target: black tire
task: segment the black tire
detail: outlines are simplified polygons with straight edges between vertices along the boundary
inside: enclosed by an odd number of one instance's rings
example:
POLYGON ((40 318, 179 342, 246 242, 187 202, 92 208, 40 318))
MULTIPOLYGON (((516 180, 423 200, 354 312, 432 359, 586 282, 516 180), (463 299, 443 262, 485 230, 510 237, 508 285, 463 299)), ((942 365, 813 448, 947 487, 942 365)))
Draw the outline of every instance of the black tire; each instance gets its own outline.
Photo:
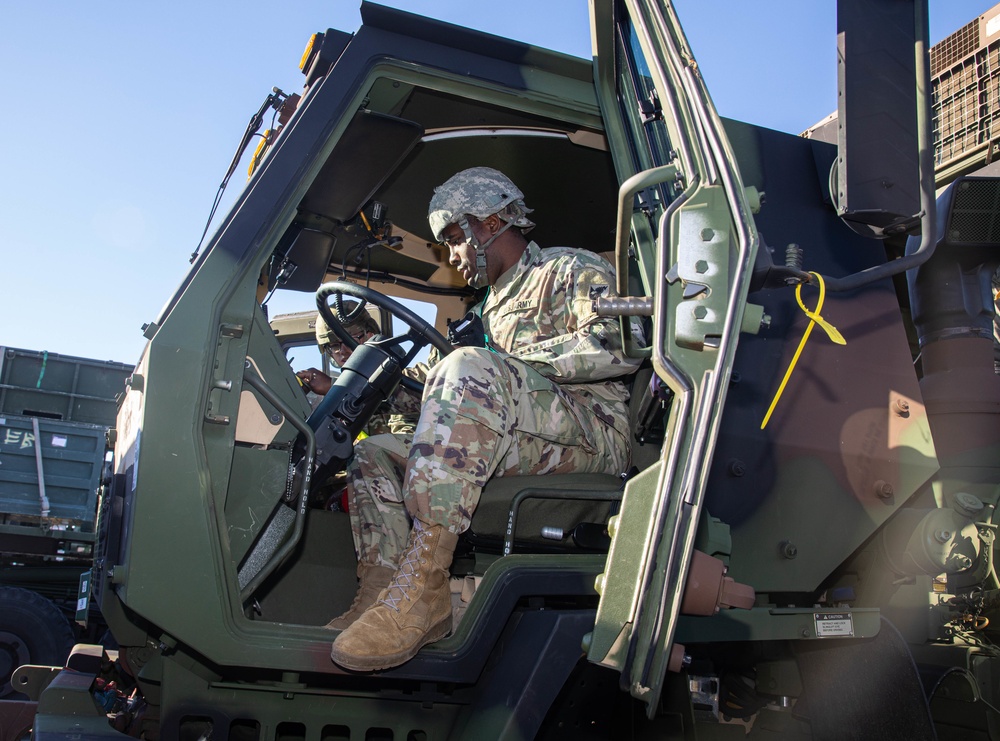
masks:
POLYGON ((10 682, 11 674, 20 666, 24 664, 63 666, 74 643, 74 632, 68 620, 52 601, 30 590, 14 587, 0 587, 0 682, 0 699, 26 699, 20 693, 16 693, 10 682))

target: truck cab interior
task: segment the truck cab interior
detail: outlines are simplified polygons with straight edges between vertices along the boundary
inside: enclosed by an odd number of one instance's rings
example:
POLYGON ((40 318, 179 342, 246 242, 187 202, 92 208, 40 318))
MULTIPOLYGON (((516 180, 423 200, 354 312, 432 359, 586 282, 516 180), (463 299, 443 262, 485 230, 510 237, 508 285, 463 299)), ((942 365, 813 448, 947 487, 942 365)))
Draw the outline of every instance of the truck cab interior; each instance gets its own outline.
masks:
MULTIPOLYGON (((433 188, 464 167, 483 165, 500 169, 521 185, 538 224, 529 237, 543 246, 566 245, 602 253, 613 262, 616 186, 612 160, 600 130, 580 122, 512 108, 459 93, 447 93, 382 77, 367 92, 367 107, 355 115, 299 203, 296 212, 264 269, 268 285, 260 287, 265 299, 275 291, 299 291, 315 307, 314 291, 329 281, 352 281, 395 299, 413 299, 432 305, 436 331, 447 332, 447 323, 463 316, 477 297, 447 261, 447 249, 433 240, 425 215, 433 188)), ((262 512, 248 531, 239 513, 259 507, 231 494, 226 506, 230 534, 240 532, 240 584, 255 583, 246 614, 250 619, 321 625, 348 606, 354 594, 355 559, 347 514, 313 507, 305 514, 300 544, 277 564, 272 559, 294 529, 284 490, 271 492, 272 512, 262 512), (306 592, 319 596, 304 602, 294 597, 306 592), (254 580, 266 568, 268 576, 254 580)), ((497 478, 487 486, 452 573, 479 576, 505 552, 596 553, 607 549, 606 520, 625 483, 618 476, 582 476, 497 478), (515 518, 516 531, 506 538, 510 518, 515 518), (520 494, 520 499, 512 514, 511 503, 520 494)), ((301 312, 297 330, 285 320, 279 341, 289 348, 313 340, 315 313, 301 312)), ((634 393, 633 414, 652 405, 650 372, 644 371, 634 393)), ((637 464, 656 457, 655 435, 634 441, 637 464)), ((385 337, 409 330, 397 321, 383 327, 385 337)), ((249 394, 244 403, 265 408, 268 401, 249 394)), ((262 447, 258 438, 236 441, 251 450, 262 447)))
MULTIPOLYGON (((212 728, 274 732, 281 738, 554 737, 574 734, 562 719, 644 730, 633 724, 641 705, 660 730, 690 737, 696 724, 714 738, 727 714, 749 722, 721 730, 770 736, 770 726, 751 719, 765 708, 800 733, 793 738, 833 737, 847 711, 861 708, 861 729, 925 715, 927 698, 945 678, 988 672, 996 653, 976 636, 942 645, 962 631, 961 603, 944 601, 938 585, 979 595, 992 571, 994 524, 976 519, 996 502, 994 416, 981 444, 958 411, 976 413, 997 389, 986 325, 965 339, 984 352, 982 384, 958 383, 933 410, 935 348, 916 333, 923 303, 903 300, 905 262, 865 231, 899 240, 916 225, 910 206, 890 212, 838 198, 837 145, 718 118, 670 4, 625 1, 590 3, 595 59, 587 61, 365 3, 358 33, 317 33, 302 60, 303 92, 280 101, 282 127, 263 136, 247 184, 157 321, 128 385, 115 429, 115 471, 101 505, 93 591, 120 647, 120 662, 139 685, 165 738, 199 738, 212 728), (645 365, 630 379, 634 453, 627 480, 615 476, 494 478, 484 492, 452 567, 455 632, 384 673, 356 674, 329 659, 333 632, 323 626, 348 607, 357 586, 350 518, 319 490, 336 485, 368 416, 428 343, 444 353, 446 328, 478 300, 436 243, 426 222, 433 187, 475 165, 501 169, 524 192, 541 249, 558 245, 604 254, 616 269, 620 300, 605 311, 620 318, 627 352, 645 365), (330 314, 338 292, 369 300, 380 308, 382 335, 355 352, 322 402, 307 398, 290 358, 311 342, 319 306, 330 314), (630 341, 632 320, 650 321, 651 349, 630 341), (941 667, 926 695, 914 662, 941 667), (821 315, 847 345, 815 331, 821 315), (931 436, 934 414, 959 420, 931 436), (712 580, 695 577, 696 563, 711 562, 712 580), (709 593, 706 605, 689 605, 689 594, 709 593)), ((959 182, 946 218, 934 226, 932 168, 906 164, 920 179, 921 250, 943 233, 967 256, 969 243, 997 254, 993 238, 967 237, 952 218, 994 213, 997 182, 959 182)), ((928 335, 943 355, 961 344, 936 301, 965 280, 947 253, 940 273, 921 267, 913 295, 927 298, 928 335)), ((868 12, 869 5, 909 14, 914 32, 901 54, 915 64, 919 3, 841 3, 868 12)))
MULTIPOLYGON (((119 411, 114 474, 100 516, 94 594, 115 634, 126 673, 135 677, 166 734, 224 712, 231 682, 262 688, 304 683, 321 693, 384 691, 383 681, 462 687, 457 705, 439 696, 458 715, 474 705, 493 675, 533 696, 531 676, 561 675, 545 692, 554 695, 581 660, 581 641, 593 629, 599 596, 594 586, 609 556, 608 522, 627 486, 620 476, 498 477, 485 488, 472 526, 460 543, 452 569, 455 630, 403 665, 363 679, 331 662, 329 620, 347 610, 357 590, 357 563, 348 514, 325 505, 373 406, 396 385, 384 370, 420 357, 412 349, 465 315, 477 297, 451 265, 427 226, 427 208, 435 187, 466 167, 487 166, 501 170, 522 189, 536 227, 528 236, 542 247, 580 247, 604 255, 617 269, 620 296, 649 297, 652 291, 653 249, 629 251, 627 234, 638 227, 647 237, 678 185, 671 180, 644 189, 645 210, 625 209, 590 62, 365 3, 358 33, 318 33, 303 61, 304 89, 282 102, 281 128, 264 136, 246 185, 161 313, 144 331, 149 340, 119 411), (333 391, 314 409, 290 362, 312 344, 318 300, 336 303, 326 287, 334 283, 377 299, 384 336, 408 335, 408 341, 370 340, 345 366, 364 356, 368 374, 339 374, 333 391), (197 699, 170 693, 197 685, 205 690, 197 699), (317 411, 334 396, 339 400, 330 413, 317 411)), ((669 393, 654 382, 648 360, 631 381, 636 428, 630 485, 645 474, 646 491, 653 492, 669 393)), ((634 342, 626 351, 644 359, 649 353, 634 342)), ((638 153, 635 167, 651 166, 638 153)))

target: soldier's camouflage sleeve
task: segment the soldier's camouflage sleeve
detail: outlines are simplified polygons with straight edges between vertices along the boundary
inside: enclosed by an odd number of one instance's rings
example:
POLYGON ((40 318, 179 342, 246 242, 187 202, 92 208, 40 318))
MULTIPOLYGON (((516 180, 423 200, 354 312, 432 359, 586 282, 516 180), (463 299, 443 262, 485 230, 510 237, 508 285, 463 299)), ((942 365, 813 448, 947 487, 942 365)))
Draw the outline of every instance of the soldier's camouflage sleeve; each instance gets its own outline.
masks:
POLYGON ((387 402, 378 408, 369 421, 365 429, 366 433, 370 436, 378 435, 387 433, 396 434, 406 437, 412 437, 420 414, 405 414, 395 413, 387 402))
MULTIPOLYGON (((520 276, 502 288, 504 303, 496 307, 496 319, 491 315, 492 340, 500 340, 511 355, 529 364, 543 375, 561 383, 586 383, 624 376, 634 371, 640 361, 624 356, 619 321, 616 317, 598 317, 593 308, 596 298, 616 296, 614 271, 607 261, 592 253, 564 248, 538 249, 533 242, 528 253, 532 262, 520 276), (521 314, 513 323, 509 318, 510 314, 521 314)), ((641 330, 633 323, 633 334, 641 345, 641 330)))

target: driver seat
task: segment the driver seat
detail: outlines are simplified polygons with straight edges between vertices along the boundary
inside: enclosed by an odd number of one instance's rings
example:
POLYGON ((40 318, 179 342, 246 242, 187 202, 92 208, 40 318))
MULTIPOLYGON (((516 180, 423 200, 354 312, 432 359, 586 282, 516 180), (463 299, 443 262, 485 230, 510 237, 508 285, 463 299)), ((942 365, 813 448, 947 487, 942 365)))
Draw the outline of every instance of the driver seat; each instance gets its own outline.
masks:
POLYGON ((628 474, 616 475, 588 473, 493 477, 483 489, 469 528, 462 536, 462 546, 481 552, 507 555, 511 552, 590 552, 606 550, 609 542, 606 532, 607 517, 616 512, 630 474, 643 470, 658 459, 661 441, 654 434, 646 438, 645 431, 664 416, 666 405, 656 398, 652 368, 647 362, 632 375, 629 408, 629 429, 633 431, 632 465, 628 474))

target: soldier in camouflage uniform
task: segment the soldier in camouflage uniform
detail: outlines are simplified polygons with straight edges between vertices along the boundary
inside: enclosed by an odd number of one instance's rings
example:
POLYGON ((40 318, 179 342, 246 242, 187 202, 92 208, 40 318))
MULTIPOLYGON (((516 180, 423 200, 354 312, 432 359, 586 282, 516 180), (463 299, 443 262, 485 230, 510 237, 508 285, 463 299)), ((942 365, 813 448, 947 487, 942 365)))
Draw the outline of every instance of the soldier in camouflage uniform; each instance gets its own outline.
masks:
POLYGON ((578 472, 621 473, 628 467, 627 391, 622 379, 636 369, 638 361, 624 356, 617 319, 597 317, 592 306, 597 297, 615 295, 612 266, 593 253, 565 248, 541 249, 523 236, 532 226, 521 192, 502 172, 480 167, 460 172, 436 189, 428 213, 434 236, 449 247, 449 261, 474 288, 490 287, 484 300, 476 308, 484 327, 483 347, 458 347, 428 372, 419 421, 411 443, 373 438, 360 442, 349 471, 349 485, 353 491, 352 521, 358 534, 361 583, 354 606, 339 620, 348 624, 334 642, 330 655, 337 664, 355 670, 375 670, 402 664, 426 644, 446 636, 452 626, 448 570, 458 535, 467 529, 483 486, 491 476, 578 472), (372 575, 376 572, 385 585, 374 589, 372 575))
MULTIPOLYGON (((385 434, 401 435, 407 439, 413 434, 419 414, 419 398, 407 389, 400 387, 396 395, 379 406, 370 419, 360 437, 375 436, 385 434)), ((311 506, 334 511, 350 510, 350 503, 344 495, 347 478, 345 471, 339 471, 315 489, 310 502, 311 506)), ((317 314, 315 325, 317 344, 321 352, 342 368, 354 351, 341 341, 325 322, 321 315, 317 314)), ((344 323, 344 328, 360 345, 379 334, 379 309, 369 303, 354 321, 344 323)), ((315 367, 296 372, 303 387, 320 397, 325 396, 332 386, 333 378, 315 367)), ((415 369, 407 369, 411 375, 415 369)))
MULTIPOLYGON (((378 408, 365 427, 365 435, 377 435, 385 433, 412 435, 419 415, 419 399, 410 398, 406 389, 401 388, 399 393, 378 408)), ((315 322, 315 332, 319 349, 341 368, 354 352, 333 333, 318 313, 315 322)), ((369 303, 353 322, 343 324, 345 329, 360 345, 379 334, 378 308, 369 303)), ((333 381, 329 375, 316 368, 309 368, 296 373, 306 389, 320 396, 328 394, 333 381)))

